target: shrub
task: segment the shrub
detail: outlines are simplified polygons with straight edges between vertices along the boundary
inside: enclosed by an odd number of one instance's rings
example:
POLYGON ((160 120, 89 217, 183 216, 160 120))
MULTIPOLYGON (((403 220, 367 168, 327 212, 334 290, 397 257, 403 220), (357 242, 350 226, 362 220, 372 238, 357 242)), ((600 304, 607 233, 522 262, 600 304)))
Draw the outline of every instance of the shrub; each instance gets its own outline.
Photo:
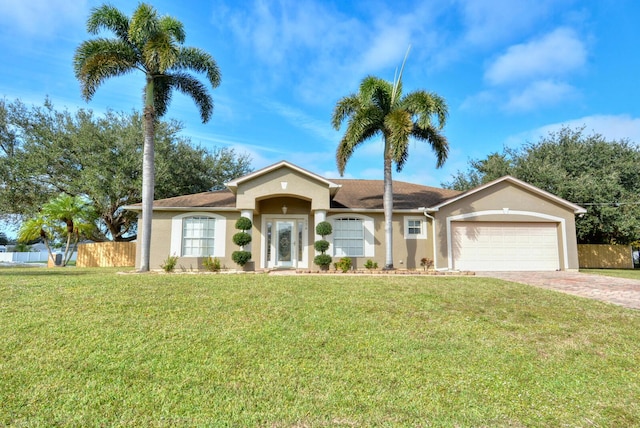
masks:
POLYGON ((252 226, 252 223, 250 219, 246 217, 239 217, 235 224, 235 228, 243 231, 250 230, 252 226))
POLYGON ((321 254, 314 257, 314 264, 315 264, 320 267, 326 269, 331 264, 332 258, 330 255, 326 254, 321 254))
POLYGON ((430 269, 433 265, 433 260, 425 257, 421 259, 421 266, 423 266, 424 270, 426 270, 430 269))
POLYGON ((248 244, 252 241, 252 239, 251 235, 245 232, 239 232, 235 234, 234 234, 232 238, 233 242, 237 245, 241 247, 242 247, 248 244))
POLYGON ((378 266, 377 262, 373 262, 371 259, 368 259, 364 265, 365 268, 370 270, 373 269, 377 269, 378 267, 378 266))
POLYGON ((240 266, 243 266, 250 260, 252 256, 251 252, 247 251, 241 251, 243 250, 239 251, 234 251, 232 254, 232 260, 240 266))
POLYGON ((169 255, 161 265, 161 267, 165 272, 169 273, 173 272, 177 264, 178 258, 177 256, 173 256, 169 255))
POLYGON ((351 258, 347 257, 342 257, 335 265, 336 269, 340 270, 344 273, 350 270, 352 265, 352 261, 351 258))
POLYGON ((316 227, 316 233, 324 238, 324 236, 329 235, 332 233, 332 227, 330 223, 326 221, 321 221, 316 227))
POLYGON ((315 250, 324 254, 327 249, 328 251, 329 245, 330 245, 328 241, 324 240, 317 240, 319 241, 315 241, 314 246, 315 250))
POLYGON ((219 272, 221 269, 221 265, 220 261, 217 257, 212 259, 210 256, 203 260, 203 266, 209 271, 215 272, 219 272))

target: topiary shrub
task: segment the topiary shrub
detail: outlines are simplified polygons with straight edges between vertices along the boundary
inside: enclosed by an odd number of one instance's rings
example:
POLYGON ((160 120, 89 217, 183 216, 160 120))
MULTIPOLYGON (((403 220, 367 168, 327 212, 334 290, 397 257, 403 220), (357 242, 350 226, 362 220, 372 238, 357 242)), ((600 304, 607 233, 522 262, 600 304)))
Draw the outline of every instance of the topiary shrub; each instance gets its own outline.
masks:
POLYGON ((243 247, 248 244, 252 241, 252 239, 251 235, 245 232, 239 232, 235 234, 234 234, 232 238, 233 242, 237 245, 241 247, 243 247))
POLYGON ((327 270, 330 265, 332 260, 331 256, 325 253, 329 248, 330 243, 323 238, 332 233, 332 227, 330 223, 326 221, 322 221, 316 225, 316 233, 322 236, 322 239, 315 241, 314 246, 315 250, 321 253, 314 258, 314 263, 322 269, 327 270))
POLYGON ((331 234, 332 232, 332 228, 331 223, 330 223, 326 221, 321 221, 316 227, 316 233, 324 238, 326 236, 331 234))
POLYGON ((232 253, 232 260, 240 266, 244 267, 246 263, 250 260, 252 255, 250 251, 244 251, 244 246, 248 245, 252 241, 252 237, 246 231, 251 229, 252 223, 250 219, 246 217, 240 217, 235 224, 235 228, 242 231, 233 235, 232 239, 234 243, 240 247, 240 251, 236 251, 232 253))
POLYGON ((241 251, 234 251, 232 254, 232 260, 240 266, 244 266, 251 258, 252 256, 251 252, 247 251, 239 250, 241 251))
POLYGON ((319 241, 315 241, 314 246, 315 250, 323 254, 328 250, 329 246, 330 245, 328 241, 324 240, 317 240, 319 241))
POLYGON ((331 264, 332 258, 330 255, 326 254, 321 254, 314 257, 314 264, 324 269, 327 269, 331 264))

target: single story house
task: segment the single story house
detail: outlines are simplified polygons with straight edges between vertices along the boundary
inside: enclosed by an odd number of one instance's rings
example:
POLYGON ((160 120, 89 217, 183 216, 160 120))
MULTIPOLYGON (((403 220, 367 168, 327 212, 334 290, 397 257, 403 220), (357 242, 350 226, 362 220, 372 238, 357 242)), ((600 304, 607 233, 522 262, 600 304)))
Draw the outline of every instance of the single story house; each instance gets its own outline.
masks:
MULTIPOLYGON (((236 221, 241 215, 252 220, 250 251, 255 269, 283 268, 314 269, 314 242, 322 237, 315 234, 315 226, 322 221, 331 222, 333 232, 325 238, 330 242, 329 254, 336 260, 351 256, 354 268, 362 268, 369 259, 384 267, 385 254, 382 180, 327 179, 286 161, 282 161, 226 183, 226 189, 170 198, 154 201, 150 258, 150 269, 157 269, 171 254, 179 257, 178 264, 190 268, 200 268, 206 255, 218 258, 223 266, 237 268, 230 254, 240 248, 232 242, 236 221)), ((510 270, 578 270, 575 216, 586 212, 583 208, 513 177, 506 176, 463 193, 455 191, 394 180, 393 241, 394 268, 421 269, 421 258, 433 259, 435 269, 455 271, 510 270)), ((136 265, 140 265, 140 248, 138 248, 136 265)), ((140 204, 126 208, 140 211, 140 204)))

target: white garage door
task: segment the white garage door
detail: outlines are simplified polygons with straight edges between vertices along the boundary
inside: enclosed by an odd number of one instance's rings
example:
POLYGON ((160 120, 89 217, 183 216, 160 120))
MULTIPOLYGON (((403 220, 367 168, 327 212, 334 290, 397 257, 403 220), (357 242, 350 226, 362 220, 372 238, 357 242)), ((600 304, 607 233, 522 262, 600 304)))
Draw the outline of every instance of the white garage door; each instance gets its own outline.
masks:
POLYGON ((482 222, 452 222, 453 268, 457 270, 480 271, 546 271, 559 269, 559 257, 557 227, 555 223, 504 223, 482 222))

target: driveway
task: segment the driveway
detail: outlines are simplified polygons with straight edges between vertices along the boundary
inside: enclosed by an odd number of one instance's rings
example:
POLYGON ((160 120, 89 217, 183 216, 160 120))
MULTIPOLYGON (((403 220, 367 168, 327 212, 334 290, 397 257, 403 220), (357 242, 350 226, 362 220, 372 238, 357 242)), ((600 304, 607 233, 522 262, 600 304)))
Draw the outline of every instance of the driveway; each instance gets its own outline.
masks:
POLYGON ((489 277, 551 289, 575 295, 594 299, 619 305, 629 308, 640 309, 640 281, 635 280, 574 272, 557 271, 559 272, 477 272, 476 276, 489 277))

